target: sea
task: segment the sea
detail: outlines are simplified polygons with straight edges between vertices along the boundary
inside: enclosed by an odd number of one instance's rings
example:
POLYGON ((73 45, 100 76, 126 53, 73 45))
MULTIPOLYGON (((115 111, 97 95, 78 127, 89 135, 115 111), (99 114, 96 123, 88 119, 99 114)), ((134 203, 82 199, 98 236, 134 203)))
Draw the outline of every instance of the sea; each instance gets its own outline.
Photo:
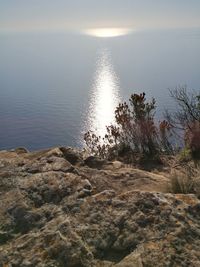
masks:
POLYGON ((189 28, 188 29, 152 30, 135 31, 128 35, 111 38, 99 38, 76 32, 0 32, 0 150, 24 147, 32 151, 49 147, 60 146, 71 146, 80 148, 84 147, 83 137, 85 132, 92 129, 99 135, 105 135, 105 126, 115 122, 114 111, 117 105, 123 101, 128 101, 131 94, 145 92, 147 100, 155 97, 157 109, 155 117, 158 121, 163 118, 164 109, 173 110, 177 108, 168 91, 181 86, 187 87, 189 91, 194 91, 200 92, 200 28, 189 28))

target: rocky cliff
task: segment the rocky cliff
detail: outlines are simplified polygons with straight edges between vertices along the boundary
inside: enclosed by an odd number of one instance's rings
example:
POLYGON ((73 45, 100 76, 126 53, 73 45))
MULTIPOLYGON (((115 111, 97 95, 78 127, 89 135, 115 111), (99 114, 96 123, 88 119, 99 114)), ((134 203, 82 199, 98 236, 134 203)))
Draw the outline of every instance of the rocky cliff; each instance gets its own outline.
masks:
POLYGON ((81 153, 71 148, 62 147, 30 153, 23 149, 0 151, 0 267, 109 267, 114 266, 118 267, 183 266, 200 266, 200 201, 193 195, 174 195, 166 192, 169 180, 167 172, 161 173, 148 172, 126 166, 119 162, 108 162, 92 157, 84 159, 81 153))

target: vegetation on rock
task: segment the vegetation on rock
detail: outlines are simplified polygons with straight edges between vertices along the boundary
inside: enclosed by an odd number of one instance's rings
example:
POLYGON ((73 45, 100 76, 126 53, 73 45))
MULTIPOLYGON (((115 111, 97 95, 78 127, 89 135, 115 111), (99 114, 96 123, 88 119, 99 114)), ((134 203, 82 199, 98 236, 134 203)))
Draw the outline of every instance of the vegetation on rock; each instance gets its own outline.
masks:
POLYGON ((188 165, 186 165, 184 169, 181 170, 183 171, 173 170, 172 169, 170 180, 170 186, 169 191, 173 193, 174 194, 195 194, 199 199, 200 197, 200 170, 199 168, 195 168, 188 165))
POLYGON ((104 158, 116 158, 120 155, 129 155, 129 158, 134 155, 138 154, 141 158, 145 157, 150 159, 157 158, 162 154, 172 154, 174 151, 174 147, 172 141, 172 134, 178 129, 182 131, 185 149, 190 151, 191 157, 195 160, 200 160, 200 94, 196 93, 190 93, 183 87, 170 91, 172 97, 177 103, 177 110, 173 113, 166 111, 165 114, 166 119, 158 123, 155 119, 156 103, 155 98, 148 102, 145 97, 145 93, 139 94, 132 94, 129 100, 129 103, 124 102, 119 104, 115 111, 115 124, 106 127, 107 133, 103 136, 97 136, 94 132, 89 131, 83 136, 89 153, 104 158))
POLYGON ((148 102, 145 97, 145 93, 140 94, 132 94, 129 100, 129 104, 125 102, 119 104, 115 111, 115 116, 116 124, 112 125, 106 127, 107 131, 104 137, 98 136, 93 132, 89 131, 85 134, 84 139, 88 148, 90 153, 104 158, 108 158, 114 155, 120 155, 121 152, 136 153, 149 157, 155 157, 163 151, 167 153, 173 149, 169 141, 170 131, 171 128, 169 123, 165 120, 159 123, 159 126, 155 121, 155 115, 156 105, 155 98, 148 102))
POLYGON ((170 91, 171 97, 175 100, 176 104, 176 110, 171 113, 167 111, 165 115, 167 120, 174 129, 180 129, 184 133, 183 136, 185 149, 190 151, 191 157, 195 160, 200 160, 200 93, 194 92, 189 92, 186 87, 180 87, 170 91))

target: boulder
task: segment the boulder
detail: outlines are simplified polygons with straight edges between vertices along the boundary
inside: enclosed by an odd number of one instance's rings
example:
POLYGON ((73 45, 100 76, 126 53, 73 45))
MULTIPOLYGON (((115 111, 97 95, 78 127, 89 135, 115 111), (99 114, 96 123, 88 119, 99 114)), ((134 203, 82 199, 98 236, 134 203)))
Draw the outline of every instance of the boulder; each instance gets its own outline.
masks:
POLYGON ((98 157, 94 156, 91 156, 87 157, 84 161, 85 165, 86 165, 91 168, 97 169, 101 169, 107 162, 107 161, 98 157))
POLYGON ((60 149, 62 152, 66 160, 70 162, 73 165, 77 165, 77 164, 81 165, 83 162, 83 158, 80 152, 77 150, 73 148, 69 147, 60 147, 60 149))
POLYGON ((43 157, 38 160, 32 161, 24 165, 23 168, 26 172, 34 174, 35 173, 47 172, 52 171, 73 172, 74 168, 68 161, 63 158, 58 157, 54 156, 50 156, 48 157, 43 157))

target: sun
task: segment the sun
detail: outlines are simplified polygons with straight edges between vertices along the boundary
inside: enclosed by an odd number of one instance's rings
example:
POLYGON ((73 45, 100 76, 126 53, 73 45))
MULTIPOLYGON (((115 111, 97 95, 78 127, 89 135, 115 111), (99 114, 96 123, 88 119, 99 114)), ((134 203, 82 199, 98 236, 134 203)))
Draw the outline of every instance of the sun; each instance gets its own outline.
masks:
POLYGON ((96 37, 102 38, 106 38, 117 37, 129 34, 133 31, 129 28, 93 28, 91 29, 86 29, 84 32, 85 34, 96 37))

